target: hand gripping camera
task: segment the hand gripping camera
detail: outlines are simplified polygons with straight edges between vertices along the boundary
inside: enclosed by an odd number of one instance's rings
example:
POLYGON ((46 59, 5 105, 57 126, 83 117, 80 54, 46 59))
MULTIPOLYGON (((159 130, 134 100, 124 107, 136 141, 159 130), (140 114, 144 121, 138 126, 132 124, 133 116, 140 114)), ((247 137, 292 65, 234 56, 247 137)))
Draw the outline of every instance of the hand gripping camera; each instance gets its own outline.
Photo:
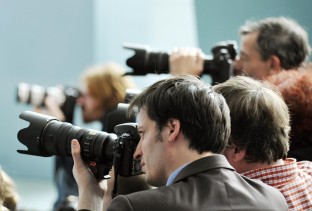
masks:
MULTIPOLYGON (((157 74, 169 72, 169 58, 170 54, 166 52, 162 52, 152 51, 149 46, 138 44, 126 43, 122 46, 127 49, 134 50, 134 55, 126 60, 126 64, 134 70, 126 75, 145 75, 149 73, 157 73, 157 74)), ((212 55, 206 55, 204 61, 203 74, 208 74, 211 76, 213 84, 223 82, 230 78, 233 74, 233 68, 232 61, 236 60, 237 52, 237 45, 236 41, 223 41, 218 43, 211 49, 212 55)))
POLYGON ((76 139, 80 142, 82 159, 93 165, 89 165, 96 178, 101 179, 105 178, 113 164, 119 175, 127 177, 141 174, 141 168, 138 160, 133 159, 133 155, 140 138, 140 137, 137 131, 137 125, 134 123, 124 123, 115 126, 115 133, 109 133, 88 129, 84 129, 66 122, 61 122, 53 117, 29 111, 25 111, 18 117, 30 123, 28 127, 20 130, 17 135, 18 140, 28 148, 27 150, 17 150, 19 153, 46 157, 54 155, 67 156, 71 156, 71 143, 72 139, 76 139))

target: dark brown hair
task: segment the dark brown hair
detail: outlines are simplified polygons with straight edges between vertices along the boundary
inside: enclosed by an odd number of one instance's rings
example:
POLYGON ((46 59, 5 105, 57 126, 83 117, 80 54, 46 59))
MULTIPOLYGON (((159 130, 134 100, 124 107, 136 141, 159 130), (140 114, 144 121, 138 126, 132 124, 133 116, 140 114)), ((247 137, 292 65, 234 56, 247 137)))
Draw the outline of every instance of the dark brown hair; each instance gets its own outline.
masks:
POLYGON ((286 158, 289 147, 289 132, 290 128, 289 123, 289 115, 287 106, 283 100, 281 95, 277 88, 268 83, 263 83, 260 81, 244 76, 236 76, 221 84, 213 86, 214 90, 222 94, 225 98, 230 109, 231 117, 231 136, 230 141, 238 147, 246 150, 245 160, 251 163, 256 162, 267 163, 269 164, 278 160, 286 158))
POLYGON ((210 86, 193 76, 178 76, 167 79, 161 80, 148 87, 131 102, 129 109, 129 111, 139 112, 141 108, 145 109, 149 118, 157 123, 158 128, 161 131, 164 125, 172 118, 178 119, 180 122, 182 132, 189 141, 189 147, 196 150, 200 153, 209 151, 215 153, 219 153, 223 152, 228 142, 228 139, 230 135, 230 116, 228 107, 223 96, 211 90, 210 86))

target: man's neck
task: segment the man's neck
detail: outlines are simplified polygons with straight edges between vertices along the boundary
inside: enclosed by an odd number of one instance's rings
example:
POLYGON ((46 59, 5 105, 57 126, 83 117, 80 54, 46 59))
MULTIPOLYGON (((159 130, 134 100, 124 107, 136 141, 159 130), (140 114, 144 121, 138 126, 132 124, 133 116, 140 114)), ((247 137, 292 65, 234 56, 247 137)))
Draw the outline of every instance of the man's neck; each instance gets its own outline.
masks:
POLYGON ((198 152, 194 150, 194 151, 187 150, 183 154, 179 154, 184 156, 177 157, 177 156, 174 157, 178 159, 176 159, 174 163, 173 161, 169 173, 169 175, 173 172, 180 167, 184 165, 195 161, 202 158, 213 155, 215 154, 210 152, 205 152, 201 154, 198 154, 198 152))
POLYGON ((166 177, 165 181, 162 181, 165 183, 173 172, 182 166, 195 161, 201 158, 209 156, 214 154, 211 152, 206 152, 200 153, 196 150, 189 147, 189 140, 185 138, 182 132, 180 132, 174 141, 169 142, 169 141, 164 143, 166 149, 163 155, 165 160, 166 160, 166 164, 164 169, 165 177, 166 177))
POLYGON ((281 159, 280 159, 275 162, 269 163, 271 164, 265 163, 246 163, 246 161, 244 166, 245 166, 241 171, 240 173, 242 173, 253 170, 267 168, 275 166, 282 165, 284 164, 284 161, 281 159))
POLYGON ((187 153, 186 152, 187 156, 183 156, 183 158, 179 159, 181 160, 176 162, 176 165, 172 166, 171 172, 167 179, 166 186, 171 184, 172 183, 174 179, 177 175, 184 167, 190 163, 202 158, 213 155, 214 154, 210 152, 206 152, 201 154, 195 153, 187 153))

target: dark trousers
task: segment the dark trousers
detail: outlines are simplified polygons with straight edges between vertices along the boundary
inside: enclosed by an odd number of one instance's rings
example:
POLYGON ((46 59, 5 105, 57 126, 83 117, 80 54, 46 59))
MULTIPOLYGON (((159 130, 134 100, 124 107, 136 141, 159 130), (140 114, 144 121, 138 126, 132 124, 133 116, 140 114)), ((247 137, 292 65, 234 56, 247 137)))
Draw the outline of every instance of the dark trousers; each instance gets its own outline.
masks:
POLYGON ((56 156, 55 159, 55 166, 54 181, 56 185, 57 191, 57 195, 58 193, 57 199, 54 204, 53 210, 57 211, 61 208, 67 197, 71 195, 78 196, 78 188, 72 172, 73 165, 73 161, 72 157, 66 157, 56 156))

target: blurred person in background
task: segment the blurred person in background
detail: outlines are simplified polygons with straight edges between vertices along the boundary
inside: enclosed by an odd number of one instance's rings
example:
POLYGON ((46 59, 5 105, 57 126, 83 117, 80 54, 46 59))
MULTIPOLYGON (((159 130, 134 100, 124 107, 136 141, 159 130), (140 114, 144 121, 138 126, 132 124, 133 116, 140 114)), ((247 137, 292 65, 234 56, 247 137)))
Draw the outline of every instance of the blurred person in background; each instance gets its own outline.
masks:
POLYGON ((290 145, 290 149, 287 156, 295 158, 299 161, 306 160, 312 161, 312 64, 298 71, 284 71, 278 74, 271 76, 267 80, 277 86, 281 92, 287 105, 288 105, 290 112, 291 122, 290 145))
MULTIPOLYGON (((102 131, 106 132, 108 127, 107 122, 107 115, 117 107, 118 103, 123 103, 125 100, 126 90, 135 88, 135 84, 130 76, 124 76, 125 72, 121 66, 113 62, 91 67, 81 74, 80 91, 80 95, 77 100, 77 105, 81 106, 82 118, 85 124, 97 121, 101 123, 102 127, 102 131)), ((72 202, 78 200, 72 197, 74 196, 78 196, 78 189, 72 173, 73 163, 72 157, 66 157, 56 156, 55 171, 55 179, 58 191, 58 198, 54 205, 54 210, 70 210, 70 206, 77 206, 72 202)), ((148 189, 151 187, 146 184, 141 175, 128 178, 118 178, 118 194, 122 194, 135 191, 148 189)), ((47 114, 56 117, 61 121, 65 121, 63 112, 59 108, 52 99, 46 98, 45 103, 47 108, 43 109, 37 109, 38 112, 47 114)))
POLYGON ((16 189, 15 184, 11 177, 3 170, 0 167, 0 209, 1 211, 12 210, 17 210, 19 198, 19 196, 16 189))
POLYGON ((81 95, 77 100, 77 104, 81 107, 83 122, 88 123, 98 121, 102 124, 102 131, 107 131, 106 119, 108 114, 117 107, 118 103, 124 103, 126 95, 126 90, 135 88, 135 85, 131 77, 127 76, 124 76, 125 73, 122 67, 115 63, 107 63, 107 64, 95 66, 88 69, 81 75, 81 80, 80 87, 81 95))

